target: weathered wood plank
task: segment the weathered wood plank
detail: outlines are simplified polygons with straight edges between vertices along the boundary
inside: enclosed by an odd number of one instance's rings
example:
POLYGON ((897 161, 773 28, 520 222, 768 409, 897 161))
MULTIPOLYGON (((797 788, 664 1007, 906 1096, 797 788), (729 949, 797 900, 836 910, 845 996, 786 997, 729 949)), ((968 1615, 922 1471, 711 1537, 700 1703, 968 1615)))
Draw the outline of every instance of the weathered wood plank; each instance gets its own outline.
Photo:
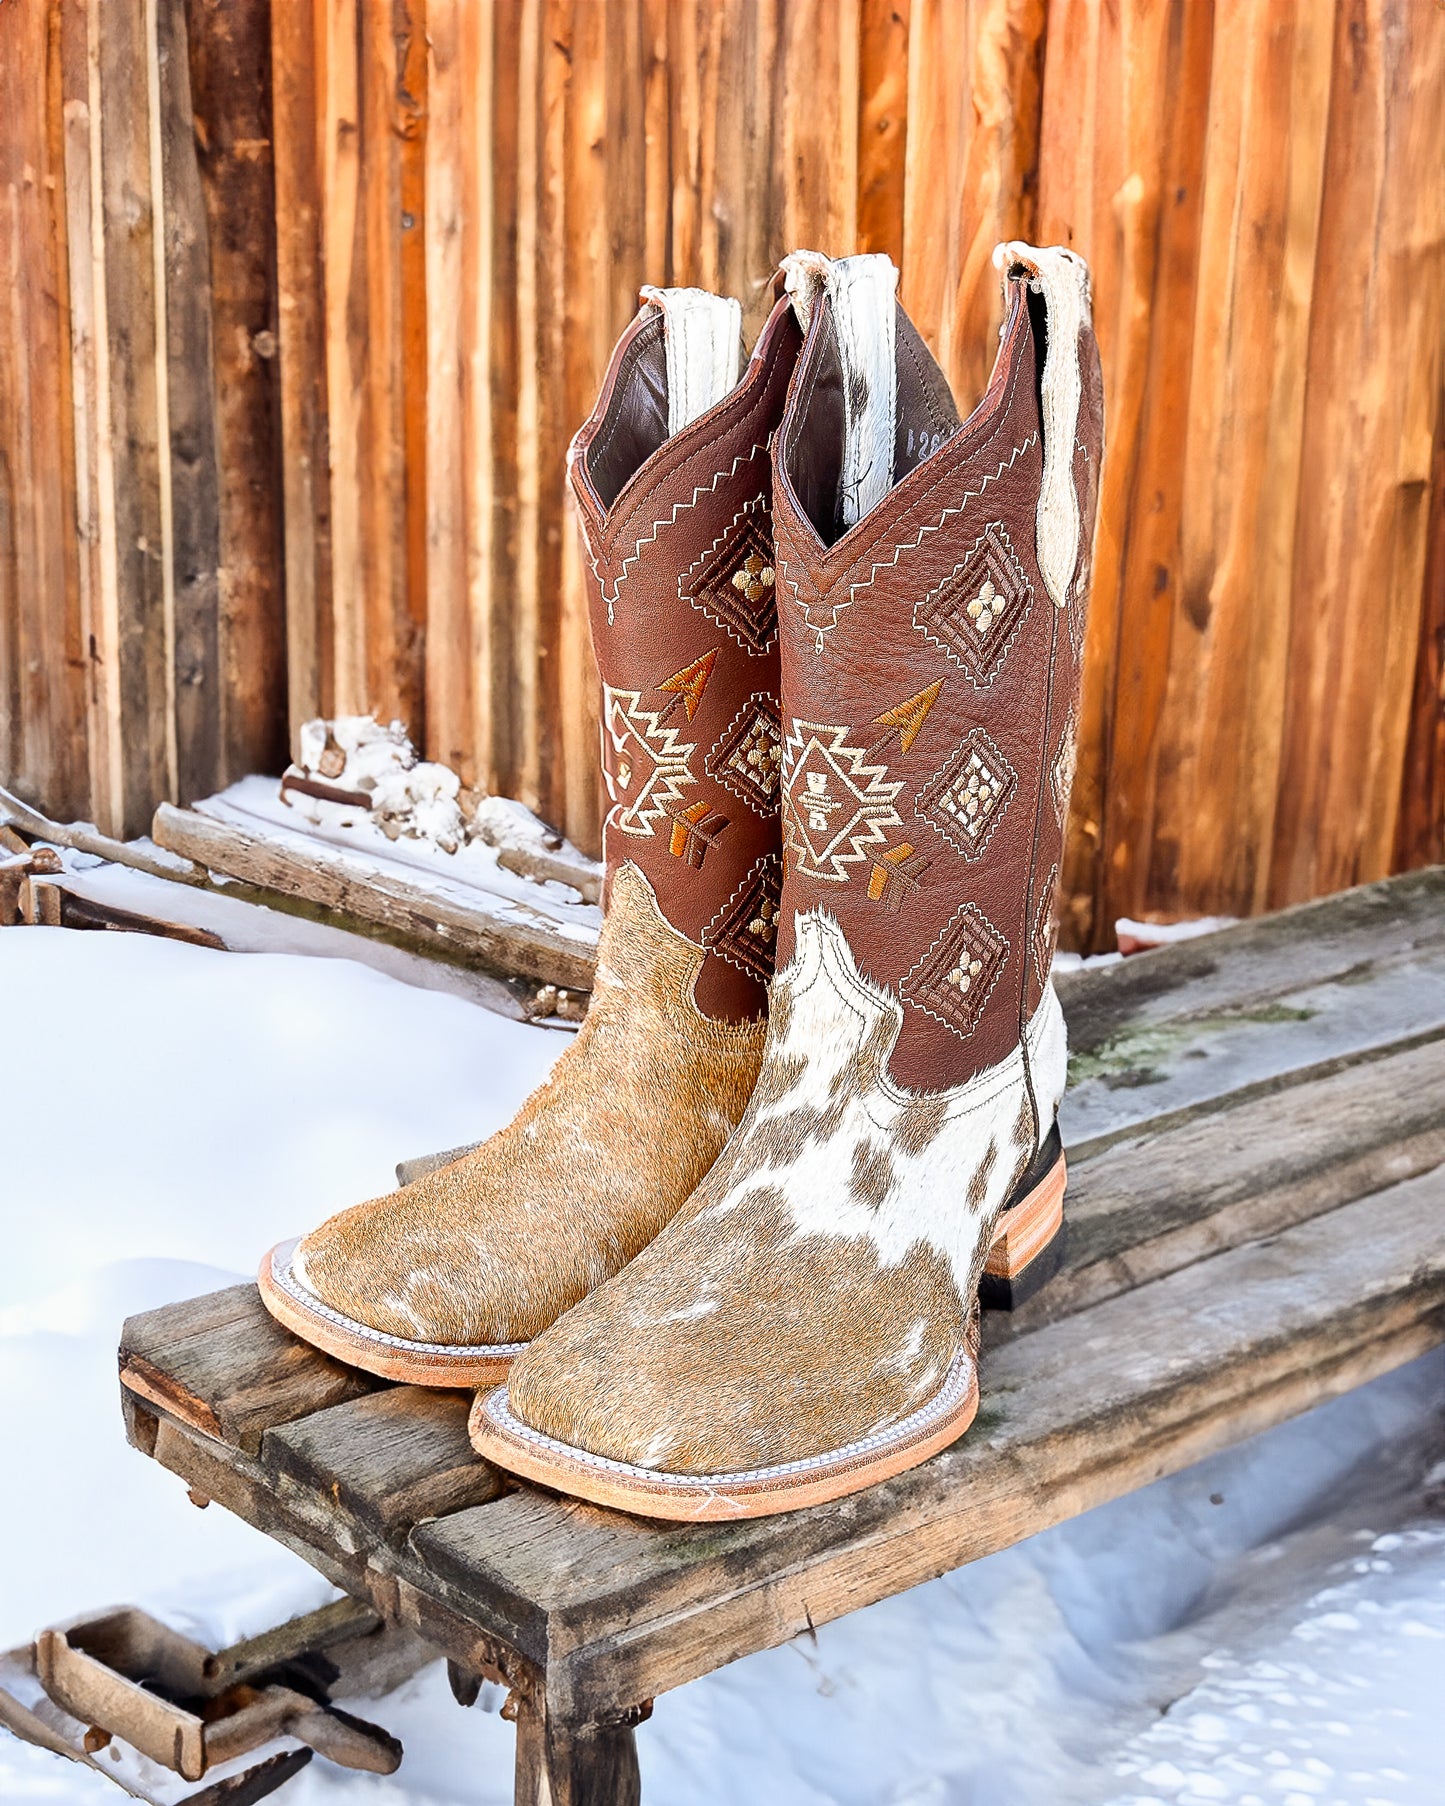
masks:
POLYGON ((466 1430, 471 1394, 400 1386, 336 1405, 266 1431, 261 1441, 262 1464, 277 1477, 278 1495, 284 1498, 301 1491, 325 1499, 340 1528, 347 1524, 369 1537, 399 1543, 419 1521, 485 1503, 502 1494, 506 1481, 473 1452, 466 1430))
POLYGON ((155 817, 152 834, 160 845, 209 868, 274 891, 293 893, 451 951, 471 954, 492 968, 583 991, 590 990, 595 948, 592 931, 585 923, 570 929, 538 910, 438 878, 419 884, 379 870, 372 860, 300 833, 269 825, 262 835, 235 823, 162 805, 155 817))
POLYGON ((1071 1162, 1067 1201, 1068 1251, 1064 1269, 1044 1290, 1013 1314, 985 1318, 985 1345, 1017 1335, 1221 1251, 1281 1230, 1432 1169, 1445 1160, 1445 1038, 1444 1032, 1420 1045, 1303 1077, 1292 1073, 1278 1086, 1267 1083, 1249 1095, 1143 1127, 1071 1162))
POLYGON ((1072 1087, 1062 1114, 1066 1143, 1077 1146, 1281 1074, 1432 1032, 1445 1022, 1445 869, 1435 869, 1355 890, 1131 959, 1118 967, 1093 968, 1062 975, 1057 985, 1070 1030, 1072 1087))
POLYGON ((265 1310, 255 1286, 248 1284, 129 1318, 123 1328, 119 1356, 122 1385, 216 1440, 257 1454, 266 1429, 380 1388, 381 1381, 336 1361, 292 1337, 265 1310))
POLYGON ((349 1547, 331 1535, 319 1509, 297 1512, 294 1500, 283 1500, 259 1461, 240 1449, 225 1446, 158 1407, 132 1397, 127 1413, 127 1431, 132 1444, 183 1480, 197 1499, 217 1503, 286 1546, 352 1597, 371 1604, 386 1621, 404 1625, 470 1673, 484 1675, 529 1695, 538 1691, 539 1673, 526 1655, 458 1611, 417 1560, 405 1550, 365 1541, 349 1547))
POLYGON ((1445 1168, 1195 1266, 1018 1339, 988 1361, 980 1420, 958 1444, 922 1467, 838 1504, 739 1525, 656 1529, 618 1514, 554 1504, 529 1491, 418 1528, 412 1547, 487 1622, 543 1611, 546 1620, 549 1704, 581 1717, 636 1701, 980 1556, 1169 1472, 1406 1361, 1445 1338, 1445 1247, 1438 1232, 1445 1204, 1445 1168))

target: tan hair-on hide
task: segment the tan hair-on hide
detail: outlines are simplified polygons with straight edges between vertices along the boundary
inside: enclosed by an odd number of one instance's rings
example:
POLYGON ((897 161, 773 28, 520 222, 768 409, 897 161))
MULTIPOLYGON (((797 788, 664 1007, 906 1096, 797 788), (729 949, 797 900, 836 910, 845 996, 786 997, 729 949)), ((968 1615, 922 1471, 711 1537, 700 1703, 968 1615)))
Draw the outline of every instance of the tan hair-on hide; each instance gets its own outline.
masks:
POLYGON ((510 1125, 471 1153, 386 1196, 347 1209, 302 1240, 296 1259, 297 1277, 329 1307, 374 1329, 410 1339, 460 1346, 528 1341, 629 1261, 659 1232, 706 1174, 744 1111, 760 1066, 764 1023, 726 1024, 703 1016, 692 993, 704 953, 665 922, 647 879, 628 862, 614 879, 590 1008, 576 1039, 510 1125))
POLYGON ((721 1157, 672 1224, 623 1271, 551 1328, 513 1366, 508 1382, 509 1409, 526 1424, 575 1448, 656 1471, 693 1474, 732 1473, 823 1454, 889 1428, 930 1401, 961 1349, 993 1225, 1036 1147, 1030 1073, 1045 1129, 1062 1095, 1066 1054, 1062 1014, 1049 987, 1020 1048, 952 1091, 910 1092, 891 1081, 886 1063, 903 1018, 899 1001, 861 976, 837 921, 817 909, 798 919, 796 955, 774 982, 767 1053, 747 1113, 721 1157))

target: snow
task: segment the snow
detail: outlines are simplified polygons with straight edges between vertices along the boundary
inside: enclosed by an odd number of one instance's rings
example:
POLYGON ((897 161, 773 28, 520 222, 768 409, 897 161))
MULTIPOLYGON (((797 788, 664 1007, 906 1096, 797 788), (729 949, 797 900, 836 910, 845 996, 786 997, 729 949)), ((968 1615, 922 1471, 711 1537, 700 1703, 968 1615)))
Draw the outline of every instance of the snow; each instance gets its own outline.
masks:
MULTIPOLYGON (((639 1736, 645 1798, 657 1806, 753 1801, 786 1806, 1439 1806, 1445 1764, 1445 1350, 1181 1474, 993 1557, 666 1695, 639 1736)), ((388 1185, 395 1160, 472 1139, 503 1122, 567 1042, 343 958, 221 953, 136 936, 33 929, 0 935, 0 1090, 7 1129, 0 1150, 6 1257, 0 1265, 0 1550, 0 1649, 84 1608, 133 1601, 215 1647, 325 1601, 331 1591, 305 1564, 216 1507, 196 1512, 178 1481, 123 1445, 113 1355, 124 1315, 248 1276, 266 1245, 388 1185)), ((363 1712, 402 1737, 408 1757, 394 1778, 348 1774, 317 1760, 278 1796, 290 1806, 488 1806, 510 1800, 513 1736, 493 1687, 464 1714, 435 1666, 363 1712)), ((0 1801, 79 1806, 122 1798, 99 1776, 0 1735, 0 1801)))

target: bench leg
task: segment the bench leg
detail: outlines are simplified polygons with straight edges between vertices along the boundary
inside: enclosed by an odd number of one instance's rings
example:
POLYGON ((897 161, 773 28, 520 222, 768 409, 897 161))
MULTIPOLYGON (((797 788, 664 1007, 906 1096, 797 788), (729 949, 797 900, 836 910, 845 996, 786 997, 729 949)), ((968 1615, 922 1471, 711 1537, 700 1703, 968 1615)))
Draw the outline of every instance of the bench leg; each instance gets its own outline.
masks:
POLYGON ((518 1701, 516 1720, 517 1742, 514 1806, 640 1806, 640 1779, 632 1719, 604 1724, 564 1724, 547 1715, 543 1702, 518 1701))

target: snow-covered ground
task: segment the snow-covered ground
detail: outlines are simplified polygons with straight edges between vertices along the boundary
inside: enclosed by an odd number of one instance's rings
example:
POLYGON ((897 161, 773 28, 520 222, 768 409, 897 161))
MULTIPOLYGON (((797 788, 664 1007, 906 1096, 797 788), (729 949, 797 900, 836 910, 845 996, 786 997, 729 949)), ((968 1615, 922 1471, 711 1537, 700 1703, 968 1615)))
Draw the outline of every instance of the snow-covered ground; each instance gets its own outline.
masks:
MULTIPOLYGON (((667 1695, 639 1736, 646 1799, 654 1806, 754 1801, 773 1806, 1205 1806, 1438 1806, 1445 1797, 1445 1351, 1198 1467, 962 1571, 667 1695)), ((467 1140, 501 1123, 565 1045, 562 1038, 342 959, 217 953, 132 936, 31 929, 0 936, 0 1646, 24 1642, 39 1625, 102 1603, 137 1602, 216 1646, 322 1602, 330 1592, 302 1563, 217 1508, 195 1512, 179 1483, 123 1445, 113 1350, 125 1314, 248 1276, 263 1248, 341 1205, 386 1188, 396 1159, 467 1140)), ((392 1779, 346 1774, 317 1760, 278 1797, 292 1806, 486 1806, 511 1800, 512 1735, 494 1688, 464 1714, 434 1668, 365 1711, 404 1739, 408 1758, 392 1779)), ((0 1734, 0 1801, 77 1806, 121 1798, 104 1780, 0 1734)))

